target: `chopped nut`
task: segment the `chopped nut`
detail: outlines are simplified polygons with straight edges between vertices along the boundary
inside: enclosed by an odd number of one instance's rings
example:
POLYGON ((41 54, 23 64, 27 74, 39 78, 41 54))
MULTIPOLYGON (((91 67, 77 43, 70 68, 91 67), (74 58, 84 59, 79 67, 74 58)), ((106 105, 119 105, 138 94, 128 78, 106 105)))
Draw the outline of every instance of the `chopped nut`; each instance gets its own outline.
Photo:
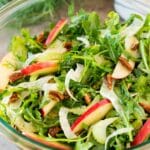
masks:
POLYGON ((132 67, 127 60, 127 59, 121 56, 120 55, 119 60, 123 66, 124 65, 130 72, 133 68, 132 67))
POLYGON ((61 128, 56 126, 54 127, 49 128, 48 134, 49 133, 52 137, 56 137, 56 134, 61 131, 61 128))
POLYGON ((109 74, 107 74, 106 78, 107 84, 109 89, 112 89, 112 83, 113 79, 111 75, 109 74))
POLYGON ((42 32, 36 37, 36 41, 40 43, 44 43, 45 41, 44 32, 42 32))
POLYGON ((91 98, 89 94, 85 94, 84 97, 85 101, 87 105, 91 103, 91 98))
POLYGON ((20 72, 15 72, 9 76, 9 82, 11 82, 11 83, 24 77, 24 75, 20 72))
POLYGON ((70 50, 72 47, 72 42, 67 42, 64 44, 64 48, 67 48, 65 49, 70 50))
POLYGON ((43 48, 43 49, 47 49, 47 45, 44 44, 46 40, 46 37, 44 32, 41 32, 36 38, 37 43, 42 44, 43 48))
POLYGON ((64 99, 64 95, 57 91, 51 91, 49 92, 49 96, 52 100, 56 100, 59 101, 64 99))
POLYGON ((11 97, 10 98, 9 103, 12 103, 17 101, 18 99, 19 98, 17 93, 13 93, 11 97))

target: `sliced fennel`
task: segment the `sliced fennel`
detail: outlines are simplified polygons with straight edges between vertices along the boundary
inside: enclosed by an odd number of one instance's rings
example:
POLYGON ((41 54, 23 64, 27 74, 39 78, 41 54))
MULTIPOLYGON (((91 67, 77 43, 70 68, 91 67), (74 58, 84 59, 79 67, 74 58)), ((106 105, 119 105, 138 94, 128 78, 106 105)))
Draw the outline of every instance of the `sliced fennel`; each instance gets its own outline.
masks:
POLYGON ((34 55, 29 53, 29 56, 27 60, 25 61, 24 66, 24 67, 28 66, 31 62, 35 61, 42 62, 52 60, 60 60, 62 56, 62 54, 66 52, 66 49, 64 47, 62 42, 57 40, 56 41, 53 45, 43 52, 42 53, 34 54, 34 55))
POLYGON ((135 18, 133 22, 127 27, 123 30, 122 30, 120 34, 122 35, 120 36, 132 36, 136 34, 142 27, 144 24, 144 20, 136 18, 135 18))
POLYGON ((27 122, 23 119, 18 111, 17 112, 15 107, 14 109, 11 105, 9 106, 7 106, 6 112, 8 116, 11 121, 12 126, 16 126, 20 131, 27 132, 31 132, 32 133, 36 131, 32 123, 31 122, 27 122))
POLYGON ((13 87, 16 88, 23 88, 32 89, 33 88, 38 89, 42 89, 43 85, 49 81, 49 80, 53 78, 53 76, 46 76, 44 77, 43 77, 35 81, 28 82, 24 82, 19 84, 16 86, 13 87))
POLYGON ((100 144, 105 144, 106 138, 106 131, 107 127, 111 124, 116 120, 119 118, 116 117, 112 117, 114 118, 110 118, 103 120, 101 120, 92 126, 92 130, 93 136, 97 142, 102 143, 100 144))
POLYGON ((111 134, 111 135, 108 136, 105 143, 105 150, 107 150, 107 146, 110 139, 118 135, 119 135, 130 132, 134 129, 130 127, 131 128, 123 128, 119 129, 111 134))
POLYGON ((111 89, 109 89, 107 85, 105 80, 104 80, 101 87, 100 92, 100 93, 103 97, 107 98, 111 101, 113 106, 119 114, 122 113, 120 114, 124 113, 123 109, 119 101, 119 98, 118 97, 113 90, 113 88, 111 89))
POLYGON ((77 40, 83 42, 83 44, 84 44, 86 48, 90 46, 90 44, 87 38, 88 37, 77 37, 77 40))
POLYGON ((36 54, 34 55, 30 55, 29 57, 24 64, 23 68, 24 67, 25 67, 29 65, 30 63, 34 61, 43 62, 51 60, 60 60, 62 56, 61 57, 61 53, 54 50, 46 50, 45 52, 36 54))
MULTIPOLYGON (((100 90, 100 94, 104 97, 109 99, 112 103, 113 106, 123 120, 125 124, 129 129, 130 126, 128 120, 125 114, 125 111, 124 111, 122 106, 119 101, 119 97, 117 96, 113 90, 113 88, 111 89, 109 89, 107 85, 105 80, 104 80, 100 90)), ((130 132, 129 134, 130 140, 132 140, 132 136, 130 132)))
POLYGON ((47 95, 49 91, 53 90, 56 91, 58 90, 57 83, 45 83, 42 87, 43 92, 44 90, 44 95, 47 95))
POLYGON ((73 132, 71 129, 70 125, 69 124, 69 120, 68 122, 67 116, 69 112, 69 110, 67 108, 61 107, 59 113, 59 117, 60 125, 66 137, 69 139, 77 138, 77 137, 73 132))
POLYGON ((36 60, 36 58, 40 56, 40 54, 41 54, 43 53, 34 54, 30 54, 29 52, 28 56, 29 54, 28 58, 23 65, 23 67, 26 67, 27 66, 32 62, 36 60))
POLYGON ((77 68, 75 70, 71 69, 70 69, 66 75, 65 82, 65 86, 66 90, 69 95, 73 100, 77 101, 77 100, 73 95, 70 90, 69 87, 70 80, 78 81, 79 83, 81 75, 83 71, 83 67, 84 69, 83 65, 79 64, 77 64, 77 68))

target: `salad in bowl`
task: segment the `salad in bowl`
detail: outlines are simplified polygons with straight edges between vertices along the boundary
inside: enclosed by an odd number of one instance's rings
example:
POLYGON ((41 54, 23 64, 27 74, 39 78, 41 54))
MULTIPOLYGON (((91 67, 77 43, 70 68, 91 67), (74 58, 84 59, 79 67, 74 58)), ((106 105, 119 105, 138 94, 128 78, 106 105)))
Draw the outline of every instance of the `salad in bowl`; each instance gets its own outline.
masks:
POLYGON ((81 10, 76 14, 70 10, 68 18, 63 18, 54 23, 50 23, 50 31, 43 30, 39 35, 31 36, 29 29, 22 29, 21 34, 13 37, 9 47, 9 51, 0 62, 0 117, 18 131, 25 136, 53 148, 67 150, 76 149, 74 150, 89 149, 125 149, 137 146, 148 140, 150 132, 150 121, 149 117, 150 109, 150 42, 150 14, 145 18, 135 14, 131 15, 127 21, 121 22, 118 14, 114 12, 110 12, 104 22, 100 20, 99 15, 95 12, 88 12, 81 10))

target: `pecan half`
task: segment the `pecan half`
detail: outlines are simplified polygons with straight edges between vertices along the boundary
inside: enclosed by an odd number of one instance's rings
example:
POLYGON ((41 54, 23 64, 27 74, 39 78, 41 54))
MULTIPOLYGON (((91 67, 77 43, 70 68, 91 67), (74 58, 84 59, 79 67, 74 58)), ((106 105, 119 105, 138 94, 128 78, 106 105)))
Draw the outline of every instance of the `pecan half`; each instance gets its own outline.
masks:
POLYGON ((64 47, 65 48, 68 50, 70 50, 72 47, 72 42, 65 42, 64 47))
POLYGON ((129 71, 132 71, 133 68, 132 67, 128 61, 127 60, 127 59, 121 56, 119 58, 120 63, 126 67, 129 71))
POLYGON ((57 126, 53 127, 49 128, 48 134, 49 133, 52 137, 56 137, 56 134, 61 131, 61 128, 57 126))
POLYGON ((44 43, 46 39, 44 35, 44 32, 42 32, 36 37, 36 41, 39 43, 44 43))
POLYGON ((61 93, 57 91, 49 91, 49 97, 53 100, 58 100, 56 101, 64 100, 64 95, 61 93))

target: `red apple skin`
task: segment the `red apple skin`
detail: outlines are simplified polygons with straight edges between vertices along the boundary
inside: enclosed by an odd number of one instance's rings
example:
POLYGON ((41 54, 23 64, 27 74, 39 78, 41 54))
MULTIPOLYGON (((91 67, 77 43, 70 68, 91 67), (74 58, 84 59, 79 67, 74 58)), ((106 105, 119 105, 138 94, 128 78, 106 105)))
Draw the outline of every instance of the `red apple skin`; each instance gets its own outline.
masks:
POLYGON ((68 19, 61 19, 61 20, 57 22, 56 26, 51 30, 46 40, 45 45, 47 45, 51 44, 56 37, 62 29, 68 22, 68 19))
POLYGON ((21 73, 26 76, 36 74, 41 74, 49 72, 53 72, 57 71, 58 67, 58 63, 51 61, 49 62, 41 62, 30 65, 26 67, 21 70, 21 73))
POLYGON ((51 148, 54 148, 60 150, 72 150, 72 148, 70 146, 59 143, 58 142, 48 141, 37 135, 33 133, 31 133, 23 132, 22 134, 27 137, 35 141, 43 144, 51 148))
POLYGON ((109 112, 112 108, 112 105, 110 101, 108 99, 104 99, 88 108, 88 110, 84 112, 81 116, 80 115, 78 119, 77 117, 77 120, 73 123, 71 127, 72 131, 76 133, 81 131, 82 129, 82 125, 83 123, 87 125, 90 125, 94 123, 104 117, 108 111, 109 112))
POLYGON ((140 129, 138 133, 135 137, 132 143, 131 144, 132 146, 136 146, 142 143, 149 137, 150 133, 150 117, 144 124, 142 128, 140 129))

